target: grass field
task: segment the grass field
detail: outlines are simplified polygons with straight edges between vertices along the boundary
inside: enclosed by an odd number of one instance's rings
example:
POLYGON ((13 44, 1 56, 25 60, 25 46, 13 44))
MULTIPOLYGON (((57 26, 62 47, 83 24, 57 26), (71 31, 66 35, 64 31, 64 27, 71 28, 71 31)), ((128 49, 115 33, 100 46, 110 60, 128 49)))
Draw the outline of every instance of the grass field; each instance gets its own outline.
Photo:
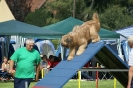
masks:
MULTIPOLYGON (((99 80, 98 83, 98 88, 114 88, 114 81, 112 80, 99 80)), ((81 81, 81 88, 96 88, 96 81, 81 81)), ((69 82, 65 84, 63 88, 78 88, 78 81, 69 81, 69 82)), ((9 82, 5 83, 6 82, 0 82, 0 88, 13 88, 13 82, 9 82)), ((117 82, 116 85, 117 83, 116 88, 124 88, 117 80, 117 82)), ((32 82, 30 86, 30 88, 32 88, 32 85, 33 87, 36 83, 37 82, 32 82)))

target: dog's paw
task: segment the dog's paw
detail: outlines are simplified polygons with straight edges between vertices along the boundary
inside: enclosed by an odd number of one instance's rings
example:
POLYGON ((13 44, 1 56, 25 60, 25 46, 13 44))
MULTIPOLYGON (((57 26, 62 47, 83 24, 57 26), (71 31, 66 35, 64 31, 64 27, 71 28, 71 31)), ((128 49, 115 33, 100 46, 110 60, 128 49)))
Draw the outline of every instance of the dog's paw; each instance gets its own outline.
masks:
POLYGON ((73 59, 74 58, 70 56, 66 59, 69 61, 73 59))
POLYGON ((100 41, 100 37, 94 39, 93 38, 92 43, 99 42, 100 41))
POLYGON ((100 41, 101 40, 92 40, 92 44, 93 43, 100 41))
POLYGON ((79 51, 77 51, 76 55, 80 55, 85 51, 83 50, 79 51))
POLYGON ((96 40, 92 40, 92 43, 98 42, 96 40))

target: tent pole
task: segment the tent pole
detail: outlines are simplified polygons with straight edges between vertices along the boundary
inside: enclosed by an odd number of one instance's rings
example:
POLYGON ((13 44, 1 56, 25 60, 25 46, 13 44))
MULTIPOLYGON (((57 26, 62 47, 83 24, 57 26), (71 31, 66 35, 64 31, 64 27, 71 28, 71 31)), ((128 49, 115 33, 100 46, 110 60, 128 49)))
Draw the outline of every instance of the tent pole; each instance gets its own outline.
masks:
POLYGON ((8 57, 9 48, 11 36, 5 36, 5 42, 6 40, 5 45, 5 56, 8 57))
POLYGON ((2 60, 3 62, 4 52, 4 39, 5 38, 1 37, 1 41, 2 43, 1 48, 2 56, 2 60))

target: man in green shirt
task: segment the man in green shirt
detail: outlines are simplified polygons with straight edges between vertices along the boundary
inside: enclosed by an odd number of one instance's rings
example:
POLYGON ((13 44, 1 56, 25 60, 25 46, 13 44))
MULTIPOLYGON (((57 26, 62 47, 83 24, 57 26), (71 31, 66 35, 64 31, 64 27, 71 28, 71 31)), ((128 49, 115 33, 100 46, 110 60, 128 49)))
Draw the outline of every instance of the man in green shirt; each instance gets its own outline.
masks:
POLYGON ((24 47, 17 49, 11 57, 10 60, 11 58, 10 63, 10 68, 9 73, 14 73, 13 67, 15 62, 16 62, 16 70, 14 80, 14 88, 28 88, 33 78, 35 78, 37 82, 38 80, 39 70, 40 66, 40 62, 41 60, 39 52, 37 50, 33 49, 34 44, 34 40, 32 39, 26 39, 26 47, 24 47), (36 79, 35 77, 35 66, 36 67, 36 79))

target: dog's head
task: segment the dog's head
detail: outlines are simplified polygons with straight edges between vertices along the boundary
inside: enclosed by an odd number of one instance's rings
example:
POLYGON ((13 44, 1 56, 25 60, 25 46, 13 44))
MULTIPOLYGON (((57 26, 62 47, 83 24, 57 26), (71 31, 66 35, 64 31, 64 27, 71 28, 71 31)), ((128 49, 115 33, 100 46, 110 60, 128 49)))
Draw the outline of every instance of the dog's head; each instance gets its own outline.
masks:
POLYGON ((71 35, 69 34, 62 36, 61 43, 61 45, 67 48, 69 48, 71 46, 73 39, 71 35))

